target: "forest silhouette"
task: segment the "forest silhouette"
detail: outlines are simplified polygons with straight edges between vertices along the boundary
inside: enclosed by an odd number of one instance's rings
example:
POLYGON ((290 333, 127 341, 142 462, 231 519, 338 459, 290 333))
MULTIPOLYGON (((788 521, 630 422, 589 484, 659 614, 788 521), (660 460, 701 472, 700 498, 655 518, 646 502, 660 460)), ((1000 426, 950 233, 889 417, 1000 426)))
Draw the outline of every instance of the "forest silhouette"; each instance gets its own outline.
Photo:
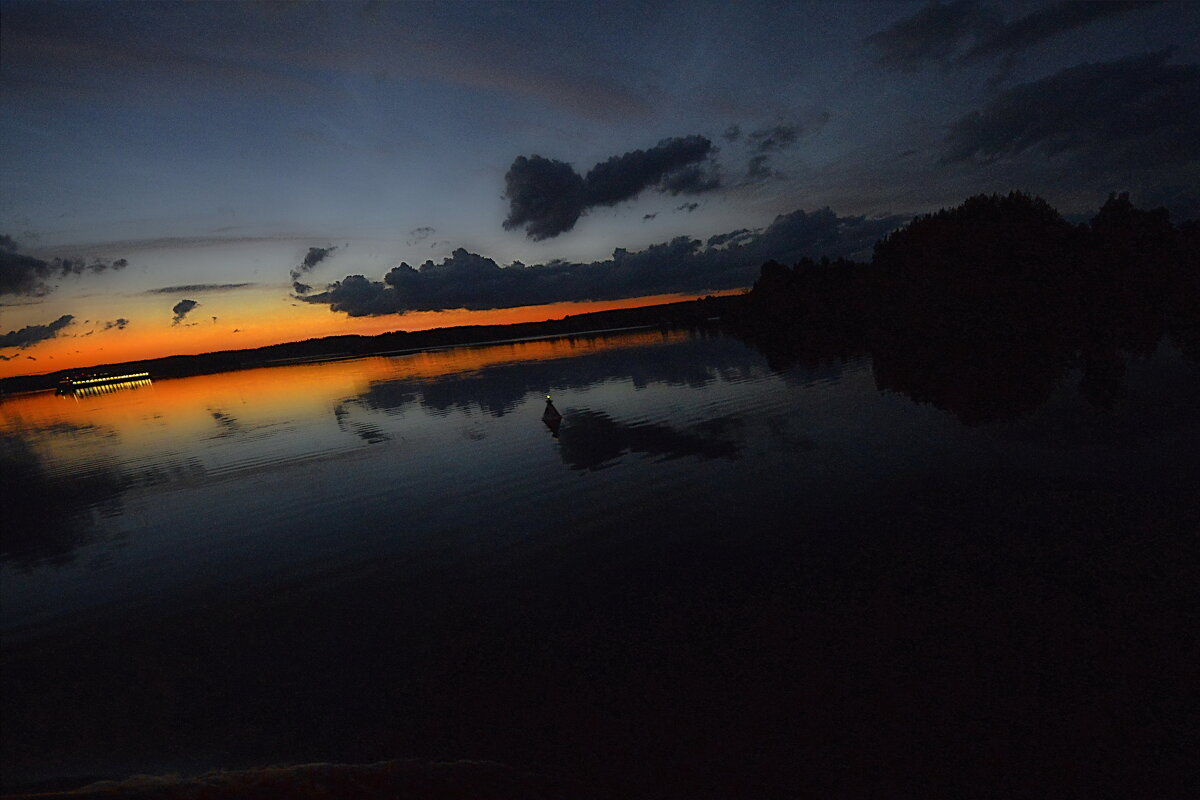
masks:
POLYGON ((947 410, 969 425, 1018 418, 1041 405, 1069 371, 1079 370, 1079 392, 1096 407, 1109 408, 1119 399, 1128 358, 1150 355, 1165 336, 1192 362, 1200 359, 1200 226, 1194 220, 1175 226, 1164 209, 1146 211, 1133 206, 1127 194, 1113 194, 1089 222, 1073 225, 1042 199, 1018 192, 1003 195, 977 195, 956 207, 921 216, 876 243, 871 263, 807 258, 792 266, 767 261, 744 305, 735 309, 734 330, 761 349, 776 368, 798 363, 811 365, 869 353, 877 386, 947 410))

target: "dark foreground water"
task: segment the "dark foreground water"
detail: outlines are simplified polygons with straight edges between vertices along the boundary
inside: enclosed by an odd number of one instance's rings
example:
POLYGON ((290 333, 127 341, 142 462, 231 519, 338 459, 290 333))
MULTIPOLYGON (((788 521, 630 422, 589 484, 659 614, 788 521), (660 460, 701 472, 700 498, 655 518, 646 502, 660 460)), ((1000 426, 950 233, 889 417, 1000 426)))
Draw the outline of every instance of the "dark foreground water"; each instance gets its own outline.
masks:
POLYGON ((720 334, 634 332, 195 377, 89 397, 24 396, 0 400, 0 442, 4 473, 2 771, 6 787, 52 778, 176 772, 320 761, 359 763, 398 758, 487 760, 574 779, 616 797, 915 796, 1181 796, 1195 779, 1200 616, 1200 374, 1171 348, 1129 363, 1119 397, 1106 409, 1084 403, 1073 372, 1036 412, 1016 421, 965 426, 954 415, 878 389, 869 358, 774 370, 756 350, 720 334), (547 391, 565 416, 557 437, 540 420, 547 391))

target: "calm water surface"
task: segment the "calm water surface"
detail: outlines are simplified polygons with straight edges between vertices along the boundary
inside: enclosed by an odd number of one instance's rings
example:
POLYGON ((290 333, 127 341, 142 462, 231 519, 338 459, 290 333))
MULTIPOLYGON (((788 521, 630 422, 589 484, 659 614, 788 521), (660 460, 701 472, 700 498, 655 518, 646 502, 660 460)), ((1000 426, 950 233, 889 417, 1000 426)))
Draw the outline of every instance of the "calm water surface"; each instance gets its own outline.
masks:
POLYGON ((1156 781, 1183 774, 1187 652, 1195 652, 1198 371, 1169 349, 1130 364, 1120 402, 1102 411, 1083 403, 1069 378, 1040 411, 1020 421, 966 427, 949 413, 877 389, 868 357, 774 371, 756 350, 721 334, 629 332, 216 374, 75 399, 42 393, 0 400, 7 519, 0 575, 4 645, 3 770, 7 785, 59 776, 103 776, 324 760, 363 762, 387 758, 484 759, 572 776, 621 795, 733 797, 975 786, 990 779, 998 794, 1058 773, 1065 758, 1102 786, 1120 756, 1156 781), (540 419, 547 392, 565 417, 556 436, 540 419))

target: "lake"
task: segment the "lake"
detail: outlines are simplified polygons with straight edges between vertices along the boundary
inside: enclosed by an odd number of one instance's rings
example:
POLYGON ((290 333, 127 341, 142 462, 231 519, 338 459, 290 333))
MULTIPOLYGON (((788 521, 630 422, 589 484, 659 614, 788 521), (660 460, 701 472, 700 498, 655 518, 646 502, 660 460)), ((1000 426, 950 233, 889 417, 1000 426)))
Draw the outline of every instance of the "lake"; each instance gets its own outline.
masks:
POLYGON ((1102 796, 1116 785, 1180 787, 1194 778, 1195 664, 1199 656, 1200 370, 1164 342, 1150 357, 1129 358, 1115 401, 1097 407, 1079 394, 1080 371, 1067 369, 1045 402, 1017 419, 964 424, 961 416, 880 388, 872 359, 863 354, 785 365, 719 330, 627 331, 215 374, 72 398, 42 393, 0 399, 5 528, 0 574, 3 642, 3 771, 5 787, 46 780, 327 761, 359 763, 398 758, 487 760, 576 780, 617 797, 699 797, 1054 794, 1102 796), (541 421, 547 393, 564 417, 556 433, 541 421))

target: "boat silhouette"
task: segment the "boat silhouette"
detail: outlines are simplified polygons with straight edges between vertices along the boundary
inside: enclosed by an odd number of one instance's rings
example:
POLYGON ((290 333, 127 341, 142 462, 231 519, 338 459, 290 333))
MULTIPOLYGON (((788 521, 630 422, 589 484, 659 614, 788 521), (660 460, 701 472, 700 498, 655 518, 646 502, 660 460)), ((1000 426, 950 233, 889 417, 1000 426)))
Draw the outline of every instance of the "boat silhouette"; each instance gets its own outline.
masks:
POLYGON ((546 396, 546 404, 542 418, 542 421, 549 427, 553 434, 557 437, 562 419, 562 415, 553 404, 551 397, 548 393, 546 396))

